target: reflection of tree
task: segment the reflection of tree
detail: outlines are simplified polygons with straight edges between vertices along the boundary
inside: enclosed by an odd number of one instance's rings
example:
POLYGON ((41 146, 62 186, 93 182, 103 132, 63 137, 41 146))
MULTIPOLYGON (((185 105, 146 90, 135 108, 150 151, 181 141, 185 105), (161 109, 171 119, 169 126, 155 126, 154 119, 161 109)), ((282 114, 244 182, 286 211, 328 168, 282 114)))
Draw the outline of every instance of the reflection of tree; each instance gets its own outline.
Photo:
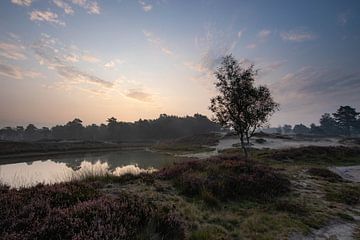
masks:
POLYGON ((110 170, 114 170, 116 167, 130 165, 137 165, 141 168, 146 169, 152 167, 156 168, 160 168, 169 163, 174 162, 175 158, 171 156, 155 152, 151 152, 142 150, 136 151, 132 151, 120 151, 101 153, 72 154, 59 156, 55 156, 49 160, 51 160, 57 163, 65 163, 67 167, 68 167, 75 171, 79 169, 83 161, 90 162, 94 164, 99 161, 102 163, 108 163, 110 170))

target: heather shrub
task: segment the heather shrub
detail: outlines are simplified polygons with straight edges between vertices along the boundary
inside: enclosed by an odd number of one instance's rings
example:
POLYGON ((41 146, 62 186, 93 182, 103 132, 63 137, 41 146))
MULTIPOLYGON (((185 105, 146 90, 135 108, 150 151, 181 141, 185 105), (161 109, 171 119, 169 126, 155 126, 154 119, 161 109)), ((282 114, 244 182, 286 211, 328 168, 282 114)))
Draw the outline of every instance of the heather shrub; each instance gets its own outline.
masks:
POLYGON ((346 185, 338 188, 334 188, 328 187, 327 190, 326 196, 327 200, 337 202, 343 203, 351 205, 355 205, 360 203, 360 186, 356 185, 346 185))
POLYGON ((342 146, 331 147, 313 146, 309 146, 305 147, 287 149, 275 150, 271 152, 269 157, 275 160, 281 161, 286 160, 290 160, 303 162, 324 163, 329 163, 333 164, 346 162, 350 163, 355 161, 355 163, 359 161, 360 152, 360 148, 356 147, 351 148, 342 146))
POLYGON ((310 168, 308 171, 309 174, 313 176, 319 177, 323 179, 327 180, 331 182, 337 182, 342 181, 342 177, 326 168, 310 168))
POLYGON ((148 238, 158 236, 162 239, 184 239, 185 224, 175 210, 159 206, 155 206, 145 199, 124 192, 117 197, 101 194, 92 184, 74 182, 51 185, 40 185, 26 189, 5 189, 0 196, 0 239, 79 239, 88 239, 92 240, 103 239, 139 239, 145 229, 152 229, 147 234, 148 238))
POLYGON ((223 200, 241 198, 252 198, 265 200, 280 195, 289 191, 290 183, 285 177, 277 173, 271 168, 255 164, 249 165, 244 161, 236 157, 219 157, 206 160, 196 160, 188 162, 179 163, 158 172, 157 176, 163 179, 168 179, 173 181, 175 186, 184 194, 191 197, 198 196, 212 196, 223 200))

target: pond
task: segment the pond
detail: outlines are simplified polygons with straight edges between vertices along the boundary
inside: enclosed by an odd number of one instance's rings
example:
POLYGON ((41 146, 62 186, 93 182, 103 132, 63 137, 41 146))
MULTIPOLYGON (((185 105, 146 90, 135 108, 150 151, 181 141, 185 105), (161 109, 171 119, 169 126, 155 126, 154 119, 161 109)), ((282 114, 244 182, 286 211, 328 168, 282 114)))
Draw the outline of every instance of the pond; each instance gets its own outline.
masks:
POLYGON ((96 153, 75 154, 56 156, 49 158, 40 158, 24 162, 28 159, 9 159, 12 163, 0 165, 0 182, 8 185, 12 187, 25 187, 34 185, 38 183, 53 183, 70 180, 80 176, 84 176, 92 174, 98 174, 111 173, 117 175, 121 175, 127 173, 133 173, 150 172, 168 165, 179 159, 173 156, 145 150, 139 150, 135 151, 118 151, 94 154, 96 153))
MULTIPOLYGON (((227 137, 220 140, 218 144, 214 147, 214 151, 181 155, 176 157, 174 156, 146 150, 105 152, 101 153, 74 154, 57 156, 49 158, 40 158, 27 161, 30 159, 23 159, 13 160, 15 159, 3 160, 6 164, 0 164, 0 182, 4 183, 12 187, 31 186, 37 183, 52 183, 70 180, 79 176, 99 174, 110 173, 117 175, 128 173, 133 173, 150 172, 170 164, 185 157, 193 157, 201 159, 217 155, 221 150, 234 147, 234 144, 239 144, 238 138, 227 137)), ((313 145, 318 146, 337 146, 341 145, 337 139, 317 139, 312 141, 300 139, 287 139, 265 138, 265 143, 260 143, 256 142, 254 137, 251 148, 265 148, 278 149, 313 145)))

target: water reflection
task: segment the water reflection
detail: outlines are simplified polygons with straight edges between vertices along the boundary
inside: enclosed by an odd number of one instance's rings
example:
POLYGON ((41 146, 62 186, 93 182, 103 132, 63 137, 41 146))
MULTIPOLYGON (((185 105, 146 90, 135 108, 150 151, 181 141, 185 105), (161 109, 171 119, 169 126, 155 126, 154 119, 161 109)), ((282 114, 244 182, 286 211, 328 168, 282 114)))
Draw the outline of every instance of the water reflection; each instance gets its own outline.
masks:
POLYGON ((30 186, 39 183, 54 183, 68 180, 78 176, 102 174, 109 173, 116 175, 120 175, 128 173, 137 174, 144 172, 151 172, 172 163, 177 159, 171 156, 143 150, 145 151, 127 151, 111 152, 99 154, 81 154, 56 157, 50 159, 31 161, 33 162, 19 162, 20 158, 16 163, 0 165, 0 182, 7 184, 13 187, 30 186))

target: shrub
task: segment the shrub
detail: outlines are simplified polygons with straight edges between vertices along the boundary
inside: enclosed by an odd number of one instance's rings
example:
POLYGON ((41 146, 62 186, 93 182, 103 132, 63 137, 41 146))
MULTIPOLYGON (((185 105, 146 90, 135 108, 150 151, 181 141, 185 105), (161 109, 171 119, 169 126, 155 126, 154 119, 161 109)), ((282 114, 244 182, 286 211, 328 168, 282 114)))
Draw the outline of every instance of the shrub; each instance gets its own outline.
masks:
POLYGON ((336 182, 343 181, 341 176, 333 172, 328 169, 324 168, 310 168, 307 172, 313 176, 315 176, 320 177, 331 182, 336 182))
POLYGON ((288 213, 300 216, 305 216, 309 214, 309 209, 307 206, 305 201, 297 201, 294 199, 290 199, 292 200, 280 200, 276 202, 275 203, 275 209, 279 211, 281 211, 288 212, 288 213))
POLYGON ((171 179, 179 190, 184 194, 188 196, 201 196, 202 192, 205 191, 211 194, 215 197, 223 200, 241 198, 270 199, 273 197, 280 195, 289 191, 290 183, 285 177, 277 173, 271 168, 255 164, 250 166, 244 161, 236 157, 219 157, 206 160, 196 160, 187 162, 179 163, 173 166, 160 170, 156 175, 163 179, 171 179))
POLYGON ((333 164, 339 162, 344 162, 344 159, 346 159, 346 162, 358 162, 360 154, 360 148, 353 147, 353 148, 341 146, 332 147, 310 146, 305 147, 295 148, 276 150, 271 152, 269 157, 275 160, 281 161, 286 160, 300 161, 312 163, 331 163, 333 164))
POLYGON ((266 141, 266 140, 262 138, 259 138, 255 139, 255 142, 261 144, 265 143, 266 141))
POLYGON ((327 191, 326 197, 328 200, 347 204, 351 205, 355 205, 360 203, 360 186, 354 185, 346 185, 336 189, 332 189, 328 188, 328 193, 327 191))
POLYGON ((117 198, 99 193, 93 185, 78 182, 57 184, 52 186, 40 185, 27 189, 8 189, 0 195, 0 239, 88 239, 92 240, 103 239, 136 239, 143 234, 144 229, 149 229, 150 225, 154 226, 148 234, 169 239, 184 239, 185 226, 179 215, 172 209, 167 209, 163 207, 155 207, 145 199, 126 193, 121 193, 117 198))

